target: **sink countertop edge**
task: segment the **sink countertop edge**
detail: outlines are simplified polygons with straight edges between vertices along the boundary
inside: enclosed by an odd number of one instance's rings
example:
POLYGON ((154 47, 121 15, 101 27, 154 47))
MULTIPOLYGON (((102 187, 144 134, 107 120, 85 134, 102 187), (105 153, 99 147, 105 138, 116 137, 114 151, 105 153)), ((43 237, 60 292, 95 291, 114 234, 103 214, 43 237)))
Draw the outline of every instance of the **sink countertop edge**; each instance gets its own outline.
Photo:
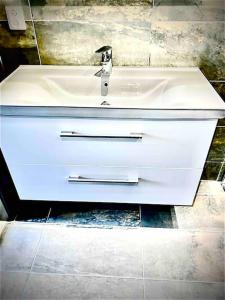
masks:
POLYGON ((220 119, 225 118, 225 110, 211 109, 154 109, 132 108, 121 108, 89 107, 66 107, 60 106, 56 107, 50 106, 24 106, 0 105, 0 116, 15 116, 38 117, 69 117, 92 118, 114 118, 137 119, 220 119))
MULTIPOLYGON (((115 70, 121 70, 125 71, 130 70, 144 70, 148 72, 175 71, 185 72, 190 71, 198 75, 199 79, 205 83, 210 95, 209 104, 206 108, 193 107, 187 105, 187 108, 181 106, 179 107, 163 107, 161 108, 156 106, 150 107, 126 107, 110 106, 112 107, 94 106, 80 106, 78 102, 76 106, 71 106, 65 103, 65 105, 51 105, 44 103, 48 105, 41 105, 39 102, 34 105, 30 105, 24 102, 21 104, 18 100, 18 103, 8 103, 3 101, 0 105, 0 115, 49 117, 78 117, 101 118, 109 118, 160 119, 218 119, 225 118, 225 105, 220 96, 216 92, 207 80, 199 68, 195 67, 177 68, 172 67, 170 68, 126 67, 115 67, 115 70)), ((97 67, 95 66, 88 67, 86 66, 56 66, 42 65, 41 67, 38 65, 21 65, 5 79, 0 84, 0 88, 17 73, 18 70, 39 70, 40 68, 43 70, 53 69, 55 70, 60 69, 65 69, 89 71, 97 67)))

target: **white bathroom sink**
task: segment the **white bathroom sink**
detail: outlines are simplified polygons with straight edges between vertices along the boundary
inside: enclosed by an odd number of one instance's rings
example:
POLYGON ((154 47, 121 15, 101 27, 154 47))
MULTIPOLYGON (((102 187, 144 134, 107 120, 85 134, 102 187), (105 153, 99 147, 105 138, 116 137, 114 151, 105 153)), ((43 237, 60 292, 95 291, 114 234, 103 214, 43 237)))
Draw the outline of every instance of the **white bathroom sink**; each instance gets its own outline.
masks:
POLYGON ((16 71, 7 78, 0 84, 1 100, 1 104, 2 108, 11 106, 36 107, 56 107, 89 108, 135 109, 156 110, 197 110, 220 111, 219 117, 223 117, 225 110, 225 104, 198 68, 147 68, 114 67, 109 80, 109 90, 107 96, 101 96, 101 79, 93 75, 101 68, 99 67, 52 66, 20 66, 16 71))
POLYGON ((162 95, 165 88, 168 83, 168 79, 155 78, 150 79, 143 77, 124 77, 112 74, 109 83, 109 92, 107 96, 101 96, 100 92, 100 78, 96 77, 92 75, 90 76, 50 76, 45 78, 46 83, 48 84, 48 88, 55 96, 59 104, 62 98, 67 99, 66 101, 69 105, 88 106, 97 106, 102 105, 102 102, 107 101, 108 105, 116 107, 137 107, 140 105, 150 105, 154 102, 157 102, 162 95))

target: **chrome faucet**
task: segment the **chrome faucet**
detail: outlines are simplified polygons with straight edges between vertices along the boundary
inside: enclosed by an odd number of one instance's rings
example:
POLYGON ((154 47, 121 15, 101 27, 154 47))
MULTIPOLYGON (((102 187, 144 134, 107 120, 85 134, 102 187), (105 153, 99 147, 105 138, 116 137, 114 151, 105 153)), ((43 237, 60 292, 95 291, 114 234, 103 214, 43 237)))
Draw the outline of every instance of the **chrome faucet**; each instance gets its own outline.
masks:
POLYGON ((102 55, 101 61, 102 69, 98 71, 94 76, 101 77, 101 95, 103 96, 107 96, 108 92, 109 80, 110 75, 112 71, 112 47, 110 46, 104 46, 94 52, 102 55))

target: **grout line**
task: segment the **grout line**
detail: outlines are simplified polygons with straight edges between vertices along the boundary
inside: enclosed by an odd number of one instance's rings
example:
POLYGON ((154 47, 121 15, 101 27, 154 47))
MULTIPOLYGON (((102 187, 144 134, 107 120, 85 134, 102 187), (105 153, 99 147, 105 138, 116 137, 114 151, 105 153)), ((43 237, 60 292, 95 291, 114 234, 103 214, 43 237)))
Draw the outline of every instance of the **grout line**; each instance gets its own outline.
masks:
MULTIPOLYGON (((141 243, 141 256, 142 268, 142 272, 143 288, 143 298, 144 300, 146 296, 145 293, 145 281, 144 279, 145 275, 144 260, 144 254, 143 239, 143 235, 141 235, 141 240, 139 240, 139 243, 141 243)), ((142 207, 143 206, 139 205, 140 221, 140 228, 143 228, 141 227, 142 225, 142 207)))
POLYGON ((45 230, 44 226, 42 226, 43 224, 41 226, 43 227, 41 232, 39 240, 37 244, 36 249, 32 263, 30 269, 29 274, 33 273, 32 271, 37 255, 40 247, 41 241, 43 237, 45 230))
POLYGON ((39 49, 38 42, 37 38, 36 31, 34 23, 32 11, 30 3, 30 0, 27 0, 28 2, 30 12, 31 16, 31 20, 33 28, 35 40, 37 48, 38 55, 39 59, 40 65, 42 65, 41 57, 39 49))
POLYGON ((178 222, 176 212, 175 205, 171 207, 170 206, 170 211, 171 215, 172 223, 174 229, 178 229, 179 228, 178 226, 178 222))
MULTIPOLYGON (((32 274, 39 275, 43 275, 62 276, 71 276, 85 278, 85 277, 104 278, 112 278, 131 279, 141 280, 145 279, 153 281, 162 281, 166 282, 170 281, 175 282, 179 282, 198 283, 203 283, 207 284, 212 283, 216 284, 219 283, 225 283, 222 281, 211 281, 191 280, 179 279, 165 278, 145 277, 145 278, 133 276, 127 276, 111 275, 91 274, 70 273, 66 273, 40 272, 29 272, 32 274)), ((10 273, 29 273, 25 271, 8 270, 7 270, 3 272, 10 273)))
MULTIPOLYGON (((219 173, 218 174, 217 179, 215 180, 220 181, 220 176, 222 175, 222 171, 225 164, 225 162, 222 162, 219 173)), ((223 179, 224 178, 221 178, 221 182, 223 179)))
MULTIPOLYGON (((224 24, 224 21, 219 20, 217 21, 212 20, 204 21, 198 20, 192 21, 176 20, 170 21, 172 20, 162 21, 164 20, 156 21, 158 20, 150 22, 151 23, 156 23, 154 22, 161 23, 197 23, 204 24, 213 23, 217 24, 219 23, 224 24)), ((27 20, 25 21, 42 22, 63 22, 74 23, 78 23, 87 24, 88 21, 84 21, 77 19, 71 19, 69 20, 65 18, 61 19, 45 19, 47 18, 39 19, 34 19, 32 18, 31 20, 27 20)), ((98 24, 99 24, 99 22, 95 21, 97 22, 92 22, 98 24)), ((7 23, 7 20, 3 20, 1 21, 6 21, 7 23)), ((157 7, 156 5, 155 7, 157 7)))
POLYGON ((225 80, 209 80, 210 83, 225 83, 225 80))
MULTIPOLYGON (((24 285, 20 294, 21 296, 21 298, 18 298, 22 300, 23 298, 24 300, 24 296, 25 290, 26 288, 31 275, 31 273, 29 272, 20 272, 22 273, 23 273, 27 274, 27 278, 26 279, 24 285)), ((16 273, 20 273, 19 272, 16 272, 16 273)), ((15 274, 15 270, 14 272, 15 274)))
POLYGON ((140 226, 138 227, 142 227, 142 208, 140 204, 139 206, 139 214, 140 222, 140 226))
POLYGON ((21 299, 25 298, 24 297, 25 290, 27 286, 27 285, 32 273, 32 270, 36 257, 39 250, 40 245, 44 231, 44 226, 41 230, 40 238, 39 239, 37 243, 37 245, 35 251, 34 257, 31 264, 30 268, 28 272, 24 272, 28 274, 27 278, 24 285, 23 289, 21 293, 21 299))
POLYGON ((181 282, 196 283, 200 283, 207 284, 211 283, 213 284, 217 284, 219 283, 224 284, 224 281, 209 281, 193 280, 178 279, 174 279, 170 278, 172 279, 158 278, 147 277, 143 278, 145 279, 153 281, 160 281, 169 282, 167 281, 172 282, 170 281, 175 282, 181 282))
POLYGON ((142 267, 142 271, 143 287, 143 292, 144 300, 146 295, 145 290, 145 282, 144 278, 145 280, 145 276, 144 261, 144 256, 143 241, 143 236, 141 236, 141 251, 142 267))
POLYGON ((142 278, 145 278, 145 274, 144 261, 144 254, 143 243, 143 239, 141 239, 141 251, 142 265, 142 278))
MULTIPOLYGON (((25 18, 24 21, 27 22, 32 22, 32 18, 28 19, 29 18, 25 18)), ((0 22, 8 22, 8 20, 6 19, 0 19, 0 22)))
POLYGON ((47 215, 46 222, 44 223, 47 223, 49 219, 52 209, 51 206, 47 215))
POLYGON ((146 298, 145 285, 145 281, 144 277, 142 281, 143 287, 143 300, 147 299, 146 298))
MULTIPOLYGON (((59 226, 64 229, 70 228, 71 229, 84 230, 88 229, 95 230, 117 230, 122 231, 133 230, 154 231, 165 231, 163 232, 170 231, 174 231, 193 233, 220 233, 225 229, 223 228, 207 228, 203 229, 195 228, 197 229, 191 228, 170 228, 166 227, 162 228, 156 227, 143 227, 139 226, 135 227, 117 226, 106 228, 108 227, 86 227, 72 226, 68 226, 68 224, 60 223, 42 223, 32 222, 18 221, 14 221, 10 224, 13 226, 25 226, 25 225, 37 227, 42 226, 47 226, 52 229, 55 227, 59 228, 59 226)), ((211 195, 205 195, 208 196, 213 196, 213 194, 209 194, 211 195)), ((188 207, 190 206, 186 206, 184 207, 188 207)), ((203 195, 200 196, 204 196, 204 193, 203 195)), ((216 193, 215 196, 217 195, 216 193)))
MULTIPOLYGON (((75 276, 83 278, 84 277, 88 277, 105 278, 115 278, 132 279, 136 279, 141 280, 143 279, 142 275, 141 277, 137 276, 130 276, 112 275, 103 274, 91 273, 82 273, 66 273, 48 272, 36 272, 32 271, 31 274, 49 275, 69 276, 75 276)), ((9 272, 24 273, 24 271, 6 271, 9 272)))

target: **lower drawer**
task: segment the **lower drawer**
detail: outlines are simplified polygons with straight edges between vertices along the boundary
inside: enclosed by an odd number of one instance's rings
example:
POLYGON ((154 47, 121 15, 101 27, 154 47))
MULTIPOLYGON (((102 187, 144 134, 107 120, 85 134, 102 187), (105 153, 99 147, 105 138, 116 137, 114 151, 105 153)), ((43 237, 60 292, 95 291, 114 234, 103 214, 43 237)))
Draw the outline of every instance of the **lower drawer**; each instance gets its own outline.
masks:
POLYGON ((102 167, 66 166, 26 165, 14 164, 10 166, 10 171, 21 200, 38 200, 61 201, 109 202, 132 203, 160 204, 179 205, 192 205, 201 174, 202 169, 166 169, 144 168, 108 167, 102 167))

